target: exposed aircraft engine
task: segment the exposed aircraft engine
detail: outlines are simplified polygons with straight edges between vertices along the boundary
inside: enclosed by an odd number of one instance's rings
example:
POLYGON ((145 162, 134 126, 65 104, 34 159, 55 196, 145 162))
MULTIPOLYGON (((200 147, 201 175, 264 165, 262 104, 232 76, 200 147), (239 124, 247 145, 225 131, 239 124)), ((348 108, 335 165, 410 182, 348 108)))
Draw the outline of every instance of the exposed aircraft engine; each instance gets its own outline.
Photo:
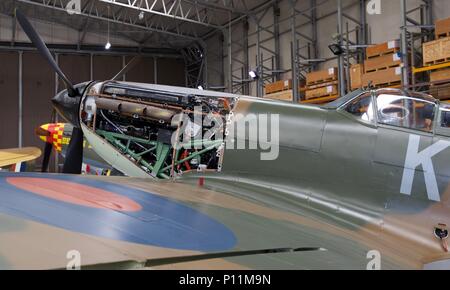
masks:
POLYGON ((133 162, 146 172, 154 177, 167 179, 193 170, 200 171, 220 171, 221 169, 227 118, 236 103, 236 98, 218 98, 213 96, 177 93, 172 93, 115 82, 97 83, 92 87, 82 102, 80 113, 82 122, 96 134, 104 139, 124 156, 133 162))

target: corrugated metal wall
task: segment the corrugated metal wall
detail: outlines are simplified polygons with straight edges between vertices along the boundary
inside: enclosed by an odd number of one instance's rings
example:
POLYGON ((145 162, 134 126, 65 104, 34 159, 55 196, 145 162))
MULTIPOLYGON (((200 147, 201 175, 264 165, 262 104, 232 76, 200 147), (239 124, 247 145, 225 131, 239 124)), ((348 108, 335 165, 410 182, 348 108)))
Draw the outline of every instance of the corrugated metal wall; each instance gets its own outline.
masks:
MULTIPOLYGON (((50 101, 57 91, 64 89, 63 83, 59 81, 58 88, 55 88, 56 79, 54 73, 42 57, 34 52, 24 52, 22 58, 23 117, 22 121, 23 135, 22 133, 23 146, 35 146, 43 148, 43 144, 34 133, 37 127, 50 121, 52 110, 50 101)), ((2 51, 0 55, 0 91, 2 112, 0 116, 0 148, 18 147, 19 141, 19 52, 12 52, 2 51)), ((78 83, 91 80, 91 56, 78 54, 58 54, 58 61, 62 69, 74 83, 78 83)), ((156 60, 157 66, 157 83, 170 85, 185 86, 185 71, 183 59, 169 59, 159 58, 156 60)), ((92 67, 95 80, 108 80, 121 70, 123 63, 123 56, 116 56, 94 55, 92 67)), ((127 81, 154 83, 155 79, 154 57, 146 57, 125 76, 127 81)), ((125 57, 127 63, 132 57, 125 57)), ((50 170, 54 169, 52 160, 50 170)), ((42 161, 38 160, 38 165, 42 161)))
MULTIPOLYGON (((126 80, 129 81, 148 83, 155 83, 155 66, 154 68, 155 63, 153 58, 146 58, 142 60, 126 75, 126 80)), ((132 59, 131 57, 127 57, 126 61, 128 62, 132 59)), ((164 78, 160 79, 164 82, 164 78)), ((155 62, 158 63, 158 61, 155 62)), ((183 83, 184 85, 184 80, 183 83)))
POLYGON ((174 59, 158 59, 157 64, 157 76, 159 84, 163 84, 176 86, 180 84, 180 83, 185 84, 185 66, 183 62, 178 61, 174 59))
MULTIPOLYGON (((38 138, 35 134, 35 129, 41 125, 49 122, 52 110, 50 106, 51 102, 51 98, 55 95, 55 74, 47 63, 39 54, 32 52, 25 52, 23 55, 23 124, 23 132, 23 146, 37 146, 42 148, 43 143, 38 138)), ((41 159, 39 159, 37 164, 41 164, 41 159)), ((52 159, 50 164, 54 164, 52 159)), ((49 170, 53 170, 52 166, 49 170)))
POLYGON ((0 125, 0 148, 9 148, 18 146, 18 140, 19 100, 18 96, 19 84, 18 80, 19 78, 19 57, 17 52, 4 52, 0 54, 0 98, 1 102, 0 125))
MULTIPOLYGON (((60 54, 58 57, 58 63, 60 67, 70 80, 74 83, 80 83, 91 80, 90 73, 91 68, 90 65, 90 55, 76 55, 60 54)), ((64 83, 59 79, 59 86, 58 91, 65 89, 64 83)))
POLYGON ((122 57, 118 56, 94 56, 93 63, 94 70, 93 73, 94 77, 92 78, 95 80, 106 80, 110 79, 116 75, 116 73, 120 71, 122 67, 122 57))

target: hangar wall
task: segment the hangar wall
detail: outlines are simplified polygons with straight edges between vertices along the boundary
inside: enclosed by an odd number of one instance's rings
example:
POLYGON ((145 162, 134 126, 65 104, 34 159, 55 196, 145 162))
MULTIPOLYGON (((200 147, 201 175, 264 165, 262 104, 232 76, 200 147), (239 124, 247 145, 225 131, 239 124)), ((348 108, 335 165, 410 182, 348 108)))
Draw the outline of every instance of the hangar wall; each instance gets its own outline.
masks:
MULTIPOLYGON (((378 43, 400 38, 401 19, 400 14, 400 0, 381 0, 382 15, 367 15, 369 43, 378 43)), ((317 18, 321 19, 317 22, 318 38, 318 58, 328 58, 333 56, 327 46, 332 42, 332 37, 337 31, 337 0, 318 0, 317 18)), ((291 33, 289 20, 282 21, 290 16, 292 12, 289 0, 279 0, 280 14, 280 50, 280 68, 288 71, 280 76, 283 79, 291 78, 291 33)), ((245 53, 235 42, 239 42, 245 33, 243 24, 239 22, 232 26, 232 56, 231 61, 234 68, 242 67, 242 60, 245 53)), ((257 26, 254 19, 248 19, 248 52, 249 69, 256 68, 256 30, 257 26)), ((434 20, 448 17, 450 13, 450 0, 434 0, 434 20)), ((342 0, 344 8, 343 12, 355 18, 359 19, 359 0, 342 0)), ((223 48, 224 82, 227 86, 229 77, 228 66, 229 60, 226 36, 230 35, 227 28, 224 35, 223 48)), ((260 35, 261 43, 272 51, 275 47, 275 41, 269 32, 263 30, 260 35)), ((273 12, 272 8, 261 18, 260 23, 262 27, 268 27, 274 23, 273 12)), ((337 66, 336 59, 319 64, 319 69, 337 66)), ((309 1, 297 1, 297 10, 301 11, 309 8, 309 1)), ((407 5, 409 9, 420 6, 422 0, 407 0, 407 5)), ((296 31, 311 36, 311 26, 306 24, 296 31)), ((256 95, 256 82, 251 82, 249 94, 256 95)), ((213 45, 217 40, 216 36, 206 40, 208 45, 213 45)), ((306 18, 297 17, 297 25, 308 22, 306 18)), ((349 22, 350 29, 355 25, 349 22)), ((240 72, 232 71, 235 75, 240 72)), ((269 53, 263 51, 264 54, 269 55, 269 53)))

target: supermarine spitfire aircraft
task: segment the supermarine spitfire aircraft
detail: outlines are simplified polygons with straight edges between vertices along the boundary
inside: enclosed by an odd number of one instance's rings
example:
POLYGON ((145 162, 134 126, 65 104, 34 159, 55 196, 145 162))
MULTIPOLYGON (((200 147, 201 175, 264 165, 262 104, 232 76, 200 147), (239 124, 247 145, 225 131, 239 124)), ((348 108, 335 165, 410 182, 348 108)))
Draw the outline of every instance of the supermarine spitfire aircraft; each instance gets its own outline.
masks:
POLYGON ((64 166, 64 173, 80 173, 82 146, 84 136, 100 156, 129 177, 93 177, 63 174, 0 174, 0 268, 64 268, 75 252, 81 256, 81 268, 110 268, 255 269, 450 269, 450 257, 446 240, 450 223, 450 107, 427 95, 399 90, 358 90, 323 107, 285 103, 230 94, 154 85, 112 81, 96 82, 73 85, 55 63, 45 45, 24 16, 18 10, 16 16, 27 35, 68 86, 53 99, 54 106, 74 127, 64 166), (252 116, 274 115, 270 120, 280 128, 270 133, 279 146, 263 137, 255 147, 254 130, 250 129, 247 137, 225 133, 225 140, 211 138, 220 132, 206 133, 198 146, 172 146, 171 139, 187 128, 194 136, 199 129, 211 132, 211 127, 198 129, 195 118, 205 119, 210 114, 226 123, 225 132, 235 124, 252 116), (189 116, 188 126, 183 129, 175 116, 181 112, 189 116), (239 143, 248 145, 246 149, 234 149, 239 143), (201 113, 196 115, 193 107, 201 107, 201 113), (268 153, 275 153, 276 158, 268 158, 268 153))

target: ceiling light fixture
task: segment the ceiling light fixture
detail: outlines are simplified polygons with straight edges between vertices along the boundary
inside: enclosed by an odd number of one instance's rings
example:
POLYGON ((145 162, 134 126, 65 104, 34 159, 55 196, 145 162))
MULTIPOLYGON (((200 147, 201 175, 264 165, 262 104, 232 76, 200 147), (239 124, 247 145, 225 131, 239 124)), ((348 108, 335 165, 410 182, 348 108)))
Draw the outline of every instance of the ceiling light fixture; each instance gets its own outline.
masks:
POLYGON ((330 50, 331 50, 334 55, 338 56, 343 54, 344 52, 343 47, 337 44, 332 44, 328 46, 330 50))
POLYGON ((258 73, 254 70, 250 70, 252 71, 248 71, 250 72, 248 73, 251 79, 254 80, 258 79, 259 77, 258 73))

